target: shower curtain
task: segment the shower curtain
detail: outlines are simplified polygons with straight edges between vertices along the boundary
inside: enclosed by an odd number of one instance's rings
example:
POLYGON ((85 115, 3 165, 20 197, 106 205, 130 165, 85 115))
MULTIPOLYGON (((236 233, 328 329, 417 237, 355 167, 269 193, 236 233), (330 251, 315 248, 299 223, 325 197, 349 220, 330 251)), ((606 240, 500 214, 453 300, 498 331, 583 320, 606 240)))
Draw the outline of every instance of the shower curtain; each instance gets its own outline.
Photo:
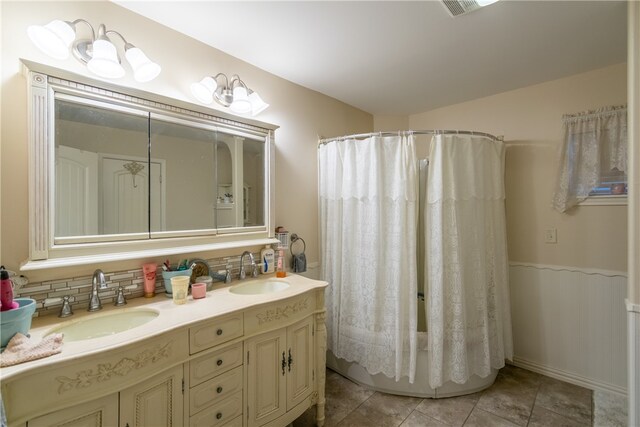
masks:
POLYGON ((417 338, 417 276, 416 269, 417 201, 417 165, 413 135, 390 137, 374 136, 364 140, 347 139, 334 141, 319 147, 319 184, 321 267, 322 277, 330 283, 326 292, 328 347, 337 357, 358 363, 372 374, 382 373, 397 380, 406 375, 412 383, 415 373, 417 338))
POLYGON ((483 377, 504 366, 504 359, 513 357, 508 280, 508 259, 506 251, 506 232, 504 195, 504 144, 485 137, 456 135, 435 135, 430 148, 425 218, 427 263, 426 303, 429 346, 429 384, 434 389, 449 381, 464 383, 474 374, 483 377))

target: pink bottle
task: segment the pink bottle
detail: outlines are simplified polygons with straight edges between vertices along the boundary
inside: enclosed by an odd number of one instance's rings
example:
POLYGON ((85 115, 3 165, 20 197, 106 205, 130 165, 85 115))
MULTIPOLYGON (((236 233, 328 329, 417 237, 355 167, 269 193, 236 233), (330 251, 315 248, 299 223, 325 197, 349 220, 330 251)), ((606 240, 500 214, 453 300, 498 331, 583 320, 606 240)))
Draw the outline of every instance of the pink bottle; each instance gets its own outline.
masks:
POLYGON ((4 266, 0 266, 0 302, 1 304, 0 311, 6 311, 20 307, 19 304, 13 300, 13 288, 12 283, 9 277, 9 273, 4 269, 4 266))

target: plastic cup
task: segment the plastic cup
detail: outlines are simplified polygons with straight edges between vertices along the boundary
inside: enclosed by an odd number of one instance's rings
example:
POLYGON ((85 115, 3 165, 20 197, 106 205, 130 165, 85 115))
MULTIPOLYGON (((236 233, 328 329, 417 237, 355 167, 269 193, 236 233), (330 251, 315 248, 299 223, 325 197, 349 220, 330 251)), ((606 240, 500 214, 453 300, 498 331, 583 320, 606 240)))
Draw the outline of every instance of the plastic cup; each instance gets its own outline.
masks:
POLYGON ((171 278, 171 283, 173 292, 172 293, 173 302, 178 305, 186 304, 189 285, 190 277, 188 276, 176 276, 171 278))
POLYGON ((196 283, 192 285, 192 297, 195 299, 205 298, 207 289, 206 288, 206 284, 201 282, 202 283, 196 283))

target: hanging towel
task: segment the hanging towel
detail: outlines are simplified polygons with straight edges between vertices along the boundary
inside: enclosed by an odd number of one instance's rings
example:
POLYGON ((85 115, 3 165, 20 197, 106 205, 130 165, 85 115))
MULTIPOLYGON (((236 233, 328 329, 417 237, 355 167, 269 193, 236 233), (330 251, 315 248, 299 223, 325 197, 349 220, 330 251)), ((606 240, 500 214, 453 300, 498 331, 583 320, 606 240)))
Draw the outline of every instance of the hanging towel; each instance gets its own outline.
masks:
POLYGON ((292 266, 293 264, 293 270, 295 273, 299 273, 307 271, 306 270, 306 264, 307 266, 306 256, 304 252, 301 252, 303 253, 293 255, 292 266))
POLYGON ((53 334, 44 338, 43 340, 37 343, 33 343, 28 337, 18 332, 9 342, 7 346, 0 356, 0 367, 6 367, 58 354, 62 351, 63 334, 53 334))

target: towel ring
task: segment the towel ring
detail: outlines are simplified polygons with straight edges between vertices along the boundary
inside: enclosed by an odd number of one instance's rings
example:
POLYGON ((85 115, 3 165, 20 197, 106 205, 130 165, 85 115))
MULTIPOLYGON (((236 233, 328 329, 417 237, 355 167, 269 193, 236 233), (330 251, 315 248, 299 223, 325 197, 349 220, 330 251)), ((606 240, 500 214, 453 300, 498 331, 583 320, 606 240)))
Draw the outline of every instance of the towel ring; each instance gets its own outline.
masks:
POLYGON ((306 242, 300 237, 296 234, 294 232, 291 236, 290 250, 292 254, 294 254, 293 249, 293 244, 298 241, 302 241, 303 245, 302 254, 305 253, 306 249, 306 242))

